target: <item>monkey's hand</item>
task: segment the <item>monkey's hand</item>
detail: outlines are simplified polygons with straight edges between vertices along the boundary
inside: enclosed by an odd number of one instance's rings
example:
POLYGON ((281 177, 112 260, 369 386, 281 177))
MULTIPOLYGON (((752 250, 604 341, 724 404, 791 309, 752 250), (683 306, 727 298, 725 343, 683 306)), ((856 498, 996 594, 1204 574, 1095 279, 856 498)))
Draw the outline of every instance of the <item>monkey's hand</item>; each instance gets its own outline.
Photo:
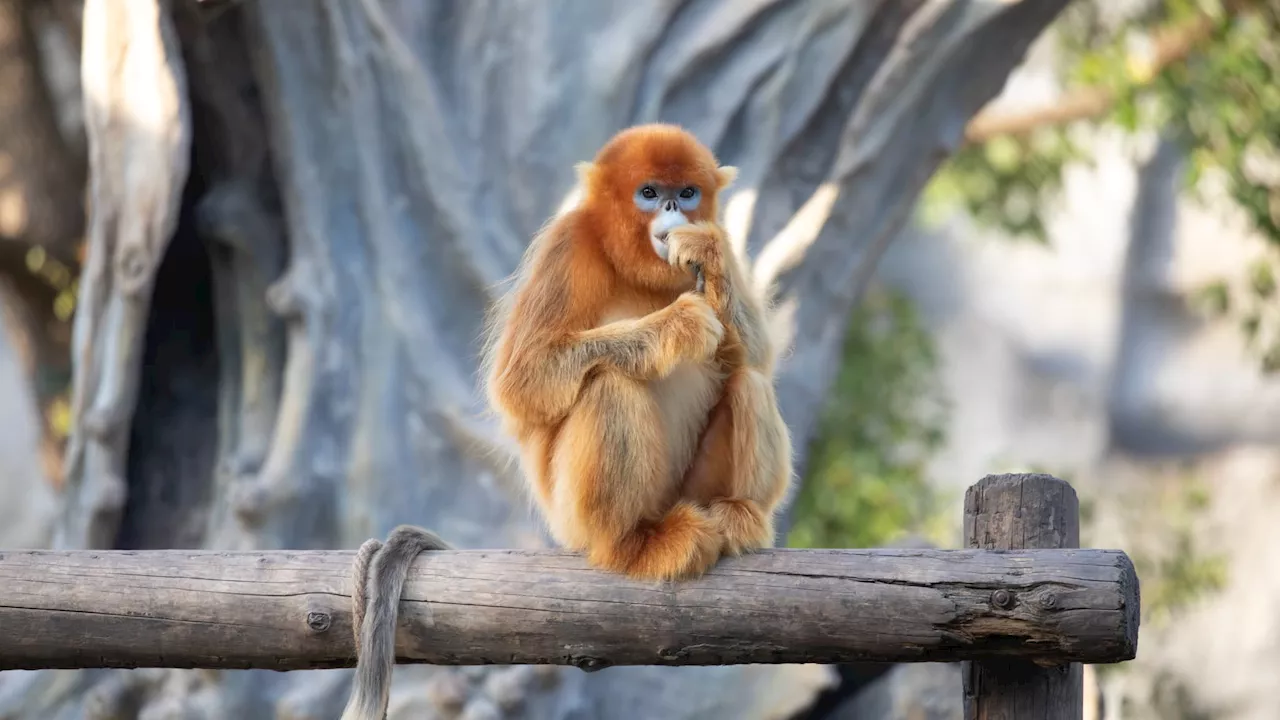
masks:
POLYGON ((696 266, 701 266, 704 271, 719 274, 723 269, 723 254, 726 250, 726 241, 724 231, 711 221, 682 225, 671 229, 667 237, 668 249, 668 261, 674 266, 691 270, 696 266))
POLYGON ((658 327, 659 341, 663 362, 658 363, 666 370, 679 361, 703 362, 713 357, 726 329, 705 297, 686 291, 669 306, 663 310, 664 316, 658 327))
POLYGON ((702 222, 673 228, 668 235, 668 261, 674 266, 694 273, 701 272, 704 280, 703 292, 717 313, 725 313, 730 290, 726 270, 726 255, 729 251, 724 231, 715 223, 702 222))

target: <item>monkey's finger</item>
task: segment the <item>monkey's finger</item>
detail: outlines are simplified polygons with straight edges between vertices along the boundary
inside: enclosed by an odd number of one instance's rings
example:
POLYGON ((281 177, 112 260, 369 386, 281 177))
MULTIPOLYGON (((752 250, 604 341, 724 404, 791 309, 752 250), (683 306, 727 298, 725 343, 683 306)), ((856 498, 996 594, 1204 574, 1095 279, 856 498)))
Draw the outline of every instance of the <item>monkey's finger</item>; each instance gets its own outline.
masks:
POLYGON ((705 292, 705 276, 700 263, 692 263, 691 265, 695 279, 695 292, 700 293, 700 294, 705 292))

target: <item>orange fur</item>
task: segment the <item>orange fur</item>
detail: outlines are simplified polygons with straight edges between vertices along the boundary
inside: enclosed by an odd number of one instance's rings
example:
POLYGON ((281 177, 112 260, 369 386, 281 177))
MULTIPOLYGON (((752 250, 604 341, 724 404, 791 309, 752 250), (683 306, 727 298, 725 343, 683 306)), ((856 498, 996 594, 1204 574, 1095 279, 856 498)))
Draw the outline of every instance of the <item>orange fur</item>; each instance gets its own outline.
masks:
POLYGON ((585 552, 591 565, 645 579, 680 579, 703 574, 719 557, 773 544, 773 516, 792 474, 790 440, 779 413, 772 385, 773 352, 763 322, 763 310, 718 223, 718 196, 737 171, 719 166, 712 153, 684 130, 667 124, 624 129, 579 169, 584 190, 581 205, 548 223, 535 237, 515 276, 515 287, 497 308, 485 357, 487 398, 522 447, 522 463, 535 501, 558 543, 585 552), (633 198, 644 183, 697 187, 702 199, 686 217, 690 223, 669 231, 667 260, 660 258, 649 238, 650 215, 633 198), (695 293, 692 265, 703 268, 705 288, 695 293))

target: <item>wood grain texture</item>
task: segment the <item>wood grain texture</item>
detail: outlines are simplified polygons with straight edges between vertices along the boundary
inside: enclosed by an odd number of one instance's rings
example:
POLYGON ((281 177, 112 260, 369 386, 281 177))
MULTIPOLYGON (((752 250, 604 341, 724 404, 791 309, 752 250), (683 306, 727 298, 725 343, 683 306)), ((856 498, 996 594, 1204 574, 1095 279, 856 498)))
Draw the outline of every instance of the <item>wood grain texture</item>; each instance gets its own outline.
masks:
MULTIPOLYGON (((397 649, 399 662, 442 664, 567 664, 594 670, 613 665, 681 665, 869 661, 933 661, 1006 656, 1034 657, 1043 661, 1118 662, 1135 656, 1137 599, 1134 568, 1124 552, 1107 550, 989 552, 965 550, 774 550, 725 561, 700 580, 683 584, 643 583, 589 569, 579 556, 558 551, 469 550, 427 553, 416 560, 403 594, 397 649), (1005 608, 992 601, 997 592, 1012 599, 1005 608)), ((0 554, 0 669, 128 667, 264 668, 279 670, 352 666, 349 572, 353 551, 239 552, 165 551, 24 551, 0 554)))
MULTIPOLYGON (((1010 551, 1031 548, 1079 548, 1079 503, 1074 489, 1063 480, 1044 474, 1008 474, 987 476, 967 490, 965 506, 965 543, 971 549, 1010 551)), ((1083 712, 1082 667, 1079 662, 1038 663, 1025 660, 1000 659, 995 661, 969 662, 963 667, 965 715, 969 720, 993 720, 997 718, 1042 718, 1046 720, 1080 720, 1083 712)), ((1128 610, 1136 633, 1139 609, 1137 579, 1133 576, 1134 585, 1127 593, 1134 599, 1128 610)))

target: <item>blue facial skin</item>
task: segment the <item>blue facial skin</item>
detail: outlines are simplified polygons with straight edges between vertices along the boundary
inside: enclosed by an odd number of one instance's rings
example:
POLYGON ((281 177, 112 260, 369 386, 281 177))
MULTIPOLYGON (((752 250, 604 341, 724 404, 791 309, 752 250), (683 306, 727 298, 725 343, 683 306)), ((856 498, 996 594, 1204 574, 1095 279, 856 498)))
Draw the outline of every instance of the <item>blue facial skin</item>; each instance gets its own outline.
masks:
POLYGON ((634 197, 635 206, 642 212, 653 216, 649 226, 651 242, 656 253, 662 260, 667 260, 668 252, 666 237, 671 229, 689 223, 686 214, 696 210, 701 200, 701 190, 693 186, 671 186, 655 183, 645 183, 636 190, 634 197))

